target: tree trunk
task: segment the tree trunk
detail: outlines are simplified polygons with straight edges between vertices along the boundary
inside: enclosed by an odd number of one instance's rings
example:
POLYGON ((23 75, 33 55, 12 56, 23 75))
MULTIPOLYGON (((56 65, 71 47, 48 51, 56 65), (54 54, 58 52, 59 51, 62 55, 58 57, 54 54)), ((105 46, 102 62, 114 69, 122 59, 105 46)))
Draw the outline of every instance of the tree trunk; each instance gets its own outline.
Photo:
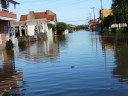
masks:
POLYGON ((128 33, 128 15, 124 15, 124 19, 126 24, 127 24, 126 30, 128 33))

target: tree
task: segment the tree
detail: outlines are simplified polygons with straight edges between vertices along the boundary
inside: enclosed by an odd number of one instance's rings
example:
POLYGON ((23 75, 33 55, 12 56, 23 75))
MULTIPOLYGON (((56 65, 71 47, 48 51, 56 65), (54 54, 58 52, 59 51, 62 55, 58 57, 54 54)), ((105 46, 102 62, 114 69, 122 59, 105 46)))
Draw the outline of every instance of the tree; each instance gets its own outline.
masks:
POLYGON ((8 50, 12 50, 13 46, 13 44, 11 40, 9 38, 9 41, 6 41, 6 44, 5 49, 8 50))
POLYGON ((89 26, 87 25, 77 25, 76 28, 76 30, 88 30, 89 28, 89 26))
POLYGON ((63 33, 67 28, 67 27, 66 23, 62 22, 59 22, 59 24, 58 22, 56 26, 57 30, 57 34, 60 34, 58 35, 62 34, 63 34, 63 33))
POLYGON ((113 17, 114 16, 110 15, 106 17, 105 17, 103 21, 104 22, 103 25, 105 27, 108 29, 111 25, 113 22, 113 17))
POLYGON ((57 31, 57 29, 55 25, 52 25, 52 28, 53 32, 57 31))
MULTIPOLYGON (((113 0, 112 7, 113 13, 115 17, 118 18, 118 19, 115 20, 117 21, 120 17, 121 19, 121 21, 125 22, 128 26, 128 0, 113 0)), ((128 31, 128 27, 127 25, 127 29, 128 31)))

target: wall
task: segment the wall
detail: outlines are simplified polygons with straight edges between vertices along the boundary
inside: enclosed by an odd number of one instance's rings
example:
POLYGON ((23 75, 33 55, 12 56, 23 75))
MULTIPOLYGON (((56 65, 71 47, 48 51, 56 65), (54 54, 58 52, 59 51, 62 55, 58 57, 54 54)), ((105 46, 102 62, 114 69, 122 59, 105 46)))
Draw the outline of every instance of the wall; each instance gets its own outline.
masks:
POLYGON ((108 15, 113 15, 113 13, 111 9, 103 9, 102 12, 101 12, 101 10, 100 10, 100 18, 101 18, 101 15, 104 18, 107 17, 108 15), (101 13, 103 13, 101 14, 101 13), (104 14, 102 15, 102 14, 104 14))
POLYGON ((34 36, 34 32, 35 26, 34 24, 29 24, 28 27, 28 35, 30 36, 34 36))
MULTIPOLYGON (((0 20, 0 47, 5 46, 6 42, 5 35, 5 25, 7 27, 8 26, 8 22, 6 21, 4 21, 0 20)), ((6 30, 7 30, 7 29, 6 28, 6 30)))
MULTIPOLYGON (((0 11, 0 15, 1 19, 2 17, 7 19, 8 20, 13 20, 14 19, 15 21, 16 17, 16 14, 7 12, 5 11, 0 11)), ((5 19, 4 18, 4 20, 5 20, 5 19)))
POLYGON ((6 42, 5 38, 5 34, 4 33, 0 33, 0 47, 1 47, 5 46, 6 42))

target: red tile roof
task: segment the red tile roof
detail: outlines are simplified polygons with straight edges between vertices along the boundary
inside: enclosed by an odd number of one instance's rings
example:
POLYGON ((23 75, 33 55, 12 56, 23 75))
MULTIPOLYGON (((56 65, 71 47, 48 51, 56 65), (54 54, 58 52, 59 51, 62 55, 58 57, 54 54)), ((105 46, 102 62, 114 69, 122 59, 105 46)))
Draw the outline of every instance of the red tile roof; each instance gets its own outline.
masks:
POLYGON ((89 23, 91 24, 95 24, 99 21, 95 20, 90 20, 89 23))
POLYGON ((20 20, 21 21, 26 21, 27 19, 27 15, 21 15, 20 20))
MULTIPOLYGON (((47 12, 36 12, 35 14, 34 12, 35 18, 36 19, 43 19, 44 18, 51 21, 54 21, 55 15, 53 14, 54 15, 49 15, 45 13, 47 12)), ((21 21, 26 21, 27 19, 27 15, 21 15, 20 20, 21 21)))

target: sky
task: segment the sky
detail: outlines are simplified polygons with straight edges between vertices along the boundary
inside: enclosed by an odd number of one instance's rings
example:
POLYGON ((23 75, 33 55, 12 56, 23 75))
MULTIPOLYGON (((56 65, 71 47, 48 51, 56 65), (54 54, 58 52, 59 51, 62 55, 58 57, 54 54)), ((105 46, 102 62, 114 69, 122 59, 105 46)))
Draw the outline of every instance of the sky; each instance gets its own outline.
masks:
MULTIPOLYGON (((20 3, 20 5, 17 5, 17 18, 19 21, 20 15, 28 14, 29 11, 41 12, 45 12, 46 10, 50 10, 57 14, 57 18, 59 22, 65 22, 69 24, 79 25, 83 24, 87 24, 89 16, 89 13, 91 13, 91 18, 94 18, 93 12, 94 11, 90 8, 95 7, 95 14, 97 19, 99 16, 99 10, 101 7, 101 0, 14 0, 20 3)), ((103 2, 103 8, 105 9, 107 9, 111 8, 112 0, 102 0, 103 2)))

